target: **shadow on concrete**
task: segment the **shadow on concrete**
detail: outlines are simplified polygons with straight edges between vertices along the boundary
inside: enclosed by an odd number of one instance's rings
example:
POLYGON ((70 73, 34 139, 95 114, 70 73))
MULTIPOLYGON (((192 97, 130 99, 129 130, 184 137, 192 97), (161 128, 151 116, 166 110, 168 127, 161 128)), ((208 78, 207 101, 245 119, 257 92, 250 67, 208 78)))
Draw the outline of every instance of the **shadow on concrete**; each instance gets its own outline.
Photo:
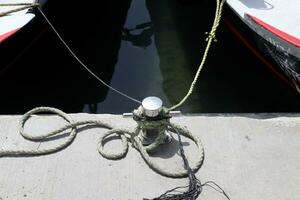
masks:
MULTIPOLYGON (((167 159, 174 157, 175 155, 179 155, 180 157, 179 150, 179 144, 178 140, 176 140, 172 135, 172 139, 170 143, 167 143, 160 146, 154 152, 150 154, 153 157, 158 157, 162 158, 167 159)), ((188 146, 190 145, 189 142, 182 142, 183 146, 188 146)))

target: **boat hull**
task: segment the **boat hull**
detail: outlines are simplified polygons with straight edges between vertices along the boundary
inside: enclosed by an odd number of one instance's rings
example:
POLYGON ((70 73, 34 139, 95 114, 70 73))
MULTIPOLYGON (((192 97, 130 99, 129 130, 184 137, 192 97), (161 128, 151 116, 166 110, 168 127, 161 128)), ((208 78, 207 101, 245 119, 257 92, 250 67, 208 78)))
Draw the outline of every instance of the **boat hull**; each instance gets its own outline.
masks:
MULTIPOLYGON (((256 9, 249 7, 249 10, 245 9, 241 6, 238 6, 238 1, 233 0, 227 1, 228 5, 225 16, 225 23, 230 29, 240 40, 244 44, 275 74, 288 85, 300 92, 300 39, 296 36, 291 35, 291 31, 287 28, 282 30, 268 22, 264 19, 264 15, 251 10, 256 9)), ((281 22, 274 21, 273 24, 278 24, 281 22)), ((265 12, 271 12, 266 9, 265 12)), ((239 3, 242 5, 243 1, 239 3)), ((264 12, 260 10, 259 12, 264 12)))

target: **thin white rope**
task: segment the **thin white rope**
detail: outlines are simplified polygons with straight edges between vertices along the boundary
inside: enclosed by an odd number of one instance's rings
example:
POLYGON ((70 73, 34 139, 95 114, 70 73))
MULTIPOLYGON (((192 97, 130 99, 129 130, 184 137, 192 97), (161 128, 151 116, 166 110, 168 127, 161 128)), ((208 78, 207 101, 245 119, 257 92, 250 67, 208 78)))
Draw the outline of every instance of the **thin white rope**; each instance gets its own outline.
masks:
POLYGON ((74 52, 64 40, 53 25, 49 20, 42 10, 38 7, 39 12, 40 12, 49 25, 60 40, 67 49, 71 54, 78 62, 83 68, 93 76, 100 82, 107 87, 120 95, 133 101, 139 104, 141 104, 141 101, 138 100, 116 89, 108 84, 100 78, 85 65, 74 52))

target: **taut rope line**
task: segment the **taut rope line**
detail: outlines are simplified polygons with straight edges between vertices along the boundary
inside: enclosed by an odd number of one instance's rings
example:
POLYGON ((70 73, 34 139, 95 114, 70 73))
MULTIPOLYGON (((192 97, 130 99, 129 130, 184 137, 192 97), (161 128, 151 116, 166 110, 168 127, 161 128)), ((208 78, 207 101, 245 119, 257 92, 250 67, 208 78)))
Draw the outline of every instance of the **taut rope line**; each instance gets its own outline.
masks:
POLYGON ((22 6, 22 7, 14 9, 0 13, 0 17, 6 16, 9 14, 23 10, 28 8, 37 7, 38 10, 51 28, 62 43, 69 52, 85 70, 98 80, 99 82, 115 92, 124 97, 136 103, 141 104, 141 101, 138 100, 122 92, 111 86, 104 81, 99 77, 91 70, 87 67, 84 63, 75 53, 64 40, 61 36, 57 31, 50 21, 38 5, 40 4, 36 3, 9 3, 11 4, 5 3, 7 4, 0 4, 0 7, 13 6, 22 6))
POLYGON ((49 20, 42 10, 38 7, 38 9, 41 14, 47 22, 51 28, 57 36, 59 39, 71 54, 78 62, 83 68, 93 76, 101 83, 107 87, 120 95, 129 99, 139 104, 141 104, 141 101, 138 100, 116 89, 108 84, 100 78, 85 65, 68 45, 57 31, 50 21, 49 20))
POLYGON ((212 42, 215 41, 216 43, 216 32, 221 20, 224 4, 226 0, 216 0, 216 8, 214 21, 210 33, 206 32, 207 36, 208 35, 206 39, 207 43, 201 62, 196 73, 188 91, 181 101, 175 105, 174 105, 167 110, 173 110, 183 105, 186 101, 191 95, 194 90, 195 86, 197 82, 201 71, 206 61, 212 42))

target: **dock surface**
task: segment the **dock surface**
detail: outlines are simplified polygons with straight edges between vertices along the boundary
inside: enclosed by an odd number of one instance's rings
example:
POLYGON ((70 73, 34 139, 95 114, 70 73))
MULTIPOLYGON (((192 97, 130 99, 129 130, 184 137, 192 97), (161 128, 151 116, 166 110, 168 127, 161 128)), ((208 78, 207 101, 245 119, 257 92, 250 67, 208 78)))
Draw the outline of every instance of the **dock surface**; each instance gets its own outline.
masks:
MULTIPOLYGON (((205 158, 203 166, 197 173, 197 177, 203 182, 211 180, 216 182, 225 190, 232 200, 252 200, 256 199, 269 200, 280 199, 285 200, 300 199, 300 122, 300 114, 245 114, 235 115, 231 114, 219 115, 187 115, 171 118, 172 122, 185 126, 194 134, 200 136, 205 149, 205 158)), ((49 200, 62 200, 66 199, 83 200, 89 199, 122 200, 132 200, 156 197, 174 187, 187 185, 187 179, 172 179, 161 176, 150 169, 141 157, 138 151, 130 147, 127 156, 123 159, 115 161, 105 159, 97 151, 97 139, 108 130, 92 127, 80 127, 76 139, 70 146, 59 152, 49 155, 33 157, 0 157, 0 200, 38 199, 49 200)), ((34 149, 43 148, 43 145, 52 145, 64 138, 51 141, 44 144, 29 142, 23 139, 18 133, 19 121, 21 116, 0 116, 0 150, 9 149, 34 149)), ((59 127, 66 123, 57 116, 35 116, 30 119, 25 129, 37 133, 49 131, 59 127)), ((176 170, 176 167, 181 167, 182 163, 177 153, 178 147, 175 139, 168 146, 162 147, 164 153, 153 155, 154 159, 167 169, 176 170)), ((119 115, 72 114, 71 117, 75 120, 96 118, 120 128, 133 129, 136 124, 131 118, 124 118, 119 115)), ((222 195, 209 187, 205 187, 199 199, 206 200, 221 200, 226 199, 222 195)), ((193 150, 194 146, 191 141, 184 139, 184 147, 189 159, 193 161, 197 156, 193 150)), ((112 141, 106 145, 107 150, 117 151, 121 143, 117 141, 112 141)))

